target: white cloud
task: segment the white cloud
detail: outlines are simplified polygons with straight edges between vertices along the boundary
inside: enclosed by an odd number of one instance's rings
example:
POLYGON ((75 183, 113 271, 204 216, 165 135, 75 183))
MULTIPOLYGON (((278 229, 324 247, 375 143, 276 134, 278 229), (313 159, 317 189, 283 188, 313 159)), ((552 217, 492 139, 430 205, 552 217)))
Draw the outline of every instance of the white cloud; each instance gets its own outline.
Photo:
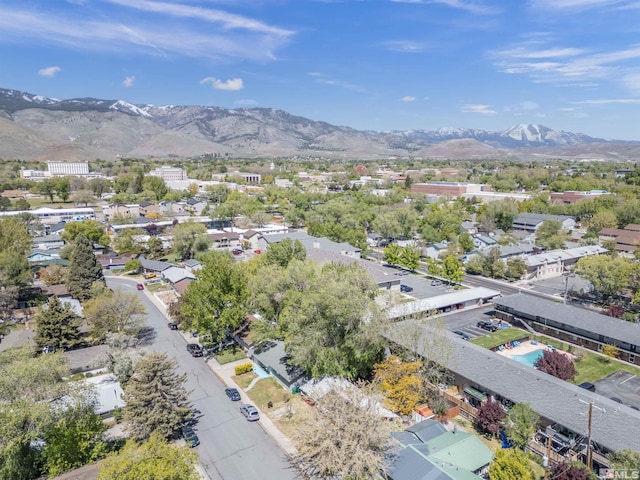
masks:
POLYGON ((622 98, 617 99, 596 99, 580 101, 572 102, 572 104, 579 105, 608 105, 612 104, 625 105, 640 105, 640 99, 622 98))
POLYGON ((46 77, 53 77, 62 69, 58 66, 49 66, 38 70, 38 75, 46 77))
POLYGON ((391 41, 383 42, 382 46, 388 50, 393 51, 405 53, 421 53, 427 50, 426 44, 418 42, 402 40, 397 40, 395 41, 391 41))
POLYGON ((464 104, 461 109, 462 112, 467 113, 476 113, 486 115, 494 115, 498 113, 494 110, 492 110, 490 105, 478 104, 464 104))
POLYGON ((401 3, 426 4, 438 4, 465 11, 473 14, 488 15, 493 15, 499 13, 499 9, 482 4, 478 2, 470 2, 459 0, 391 0, 392 2, 401 3))
POLYGON ((624 76, 621 80, 624 86, 631 91, 636 93, 640 93, 640 73, 633 73, 624 76))
POLYGON ((200 81, 200 84, 211 84, 212 88, 227 91, 236 91, 244 89, 243 80, 240 78, 235 78, 229 79, 225 81, 220 80, 214 77, 206 77, 200 81))
POLYGON ((136 77, 134 76, 126 76, 122 83, 123 85, 123 86, 128 88, 133 87, 136 77))
POLYGON ((413 102, 417 99, 416 98, 415 96, 405 96, 401 98, 401 101, 406 102, 413 102))
POLYGON ((592 8, 597 8, 601 7, 612 6, 616 4, 627 3, 625 0, 533 0, 532 3, 534 7, 542 9, 565 10, 582 10, 592 8))
POLYGON ((358 93, 368 93, 368 91, 358 85, 348 82, 327 77, 326 75, 318 72, 308 72, 308 75, 315 78, 316 83, 324 85, 336 87, 354 91, 358 93))
POLYGON ((530 101, 525 101, 510 105, 503 109, 507 112, 511 112, 515 113, 524 112, 530 112, 538 109, 540 107, 537 103, 530 101))
POLYGON ((209 9, 195 9, 203 14, 201 18, 216 24, 199 30, 174 21, 180 11, 186 16, 194 11, 180 9, 186 6, 172 5, 178 12, 172 15, 169 8, 159 10, 171 4, 148 2, 140 2, 133 0, 132 6, 158 7, 153 21, 145 19, 134 23, 127 18, 118 18, 110 12, 108 21, 92 19, 105 17, 80 17, 71 15, 67 12, 58 14, 31 10, 22 10, 0 4, 0 32, 22 39, 91 51, 133 52, 164 56, 179 55, 219 60, 236 59, 247 59, 262 61, 275 59, 275 51, 288 43, 293 32, 268 25, 252 19, 209 9))

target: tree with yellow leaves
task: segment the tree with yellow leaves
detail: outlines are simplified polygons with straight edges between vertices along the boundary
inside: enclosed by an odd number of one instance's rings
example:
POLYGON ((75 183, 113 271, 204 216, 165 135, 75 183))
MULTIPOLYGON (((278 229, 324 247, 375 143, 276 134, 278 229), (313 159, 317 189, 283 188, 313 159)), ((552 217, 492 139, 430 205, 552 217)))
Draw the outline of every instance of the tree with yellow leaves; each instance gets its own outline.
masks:
POLYGON ((395 355, 391 355, 382 362, 374 365, 374 370, 375 380, 380 386, 385 395, 384 406, 389 409, 401 415, 409 415, 418 403, 424 396, 424 383, 422 379, 418 374, 422 366, 422 361, 405 362, 395 355))

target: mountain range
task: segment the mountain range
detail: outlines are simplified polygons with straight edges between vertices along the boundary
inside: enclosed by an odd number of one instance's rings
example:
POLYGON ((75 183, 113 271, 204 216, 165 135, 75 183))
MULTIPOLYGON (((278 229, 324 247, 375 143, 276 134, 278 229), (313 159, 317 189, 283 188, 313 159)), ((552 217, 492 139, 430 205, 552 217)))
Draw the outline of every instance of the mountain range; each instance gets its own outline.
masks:
POLYGON ((0 89, 0 159, 75 160, 112 159, 120 157, 144 158, 149 157, 193 157, 206 155, 239 158, 268 157, 288 157, 346 159, 387 159, 391 158, 544 160, 562 158, 577 160, 585 158, 620 161, 640 159, 640 142, 626 142, 595 138, 582 134, 555 130, 541 125, 522 124, 497 132, 475 129, 453 128, 385 132, 363 131, 296 116, 281 110, 266 108, 249 108, 229 109, 212 106, 135 105, 125 101, 82 98, 60 100, 9 89, 0 89))

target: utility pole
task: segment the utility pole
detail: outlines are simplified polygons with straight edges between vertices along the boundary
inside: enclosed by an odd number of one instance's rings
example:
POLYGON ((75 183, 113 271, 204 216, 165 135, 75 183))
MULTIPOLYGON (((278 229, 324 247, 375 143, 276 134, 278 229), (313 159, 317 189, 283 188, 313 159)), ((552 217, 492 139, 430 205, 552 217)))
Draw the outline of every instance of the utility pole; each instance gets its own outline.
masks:
POLYGON ((547 480, 549 475, 550 461, 550 453, 551 449, 552 437, 553 436, 549 435, 547 437, 547 443, 546 458, 543 459, 543 464, 546 460, 546 463, 544 464, 545 470, 544 479, 547 480))
MULTIPOLYGON (((588 467, 590 471, 593 471, 593 451, 591 439, 592 435, 592 424, 593 410, 594 406, 592 401, 588 402, 580 399, 578 400, 582 403, 589 404, 588 417, 587 444, 587 455, 586 462, 588 467)), ((606 411, 602 408, 595 406, 595 408, 603 412, 606 411)))

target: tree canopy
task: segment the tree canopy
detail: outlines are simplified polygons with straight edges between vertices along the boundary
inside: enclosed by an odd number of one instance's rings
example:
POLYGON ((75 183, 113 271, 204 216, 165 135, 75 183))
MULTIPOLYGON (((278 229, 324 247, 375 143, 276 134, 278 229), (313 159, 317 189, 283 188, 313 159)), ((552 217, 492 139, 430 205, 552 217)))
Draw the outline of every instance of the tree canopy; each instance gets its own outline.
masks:
POLYGON ((57 296, 53 295, 50 299, 46 306, 41 307, 35 318, 36 324, 36 334, 34 339, 39 351, 48 350, 68 350, 77 347, 83 343, 79 328, 80 326, 81 318, 75 314, 68 304, 62 304, 57 296))
POLYGON ((110 290, 106 288, 101 294, 87 301, 84 307, 84 313, 87 320, 91 337, 96 341, 103 342, 108 333, 123 333, 132 336, 137 336, 144 325, 146 314, 146 310, 135 293, 128 293, 121 289, 110 290))
POLYGON ((534 474, 528 459, 523 451, 516 449, 500 449, 496 451, 494 460, 490 463, 489 472, 490 480, 534 480, 534 474))
POLYGON ((577 374, 572 360, 567 354, 554 350, 545 350, 542 357, 541 357, 536 361, 535 366, 539 370, 563 380, 572 380, 577 374))
POLYGON ((76 242, 71 254, 69 261, 69 267, 66 284, 68 292, 75 298, 84 301, 90 298, 91 294, 91 288, 95 281, 104 283, 104 278, 101 265, 97 260, 93 252, 92 244, 81 232, 76 238, 76 242))

